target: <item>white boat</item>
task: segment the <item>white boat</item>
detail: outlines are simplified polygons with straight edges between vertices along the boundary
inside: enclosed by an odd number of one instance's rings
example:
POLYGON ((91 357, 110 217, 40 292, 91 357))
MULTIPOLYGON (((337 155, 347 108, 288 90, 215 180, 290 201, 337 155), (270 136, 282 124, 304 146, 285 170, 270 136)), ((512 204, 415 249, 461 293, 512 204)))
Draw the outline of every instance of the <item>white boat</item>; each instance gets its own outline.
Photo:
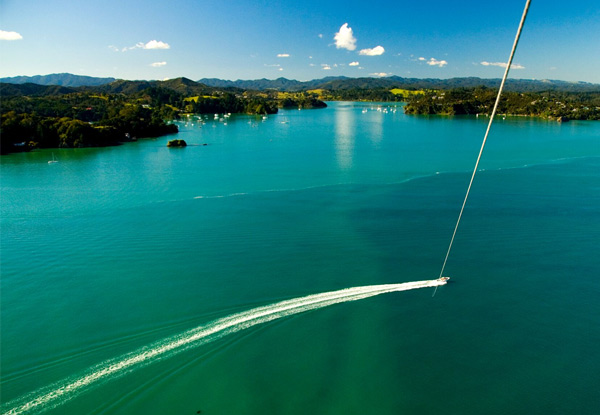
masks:
POLYGON ((54 153, 52 153, 52 160, 50 160, 49 159, 48 164, 58 163, 58 160, 55 159, 54 153))

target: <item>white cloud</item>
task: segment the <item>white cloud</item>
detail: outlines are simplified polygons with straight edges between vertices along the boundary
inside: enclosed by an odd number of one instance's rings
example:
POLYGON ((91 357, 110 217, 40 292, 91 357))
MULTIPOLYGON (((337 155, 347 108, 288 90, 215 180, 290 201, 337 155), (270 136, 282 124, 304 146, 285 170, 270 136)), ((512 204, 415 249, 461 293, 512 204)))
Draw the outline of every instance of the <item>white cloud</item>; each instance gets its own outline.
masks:
POLYGON ((375 56, 382 55, 385 51, 385 49, 381 46, 376 46, 375 48, 361 49, 359 53, 360 55, 371 56, 375 56))
MULTIPOLYGON (((506 68, 507 64, 503 62, 488 62, 485 61, 481 62, 481 65, 486 66, 496 66, 504 68, 506 68)), ((511 64, 511 69, 525 69, 525 67, 519 64, 511 64)))
POLYGON ((335 34, 334 38, 337 49, 343 48, 352 51, 356 49, 356 43, 357 39, 353 35, 352 28, 348 27, 348 23, 344 23, 340 28, 338 32, 335 34))
POLYGON ((392 73, 387 73, 381 72, 379 73, 372 73, 369 75, 380 77, 384 77, 392 75, 390 74, 392 73))
POLYGON ((290 54, 285 53, 281 53, 276 56, 279 58, 285 58, 290 57, 290 54))
POLYGON ((266 67, 279 67, 282 65, 278 64, 265 64, 266 67))
POLYGON ((323 34, 318 34, 318 37, 322 39, 323 38, 323 34))
POLYGON ((12 31, 8 31, 0 30, 0 40, 10 40, 8 41, 16 40, 20 40, 23 38, 22 35, 16 32, 12 31))
POLYGON ((439 61, 438 60, 434 58, 430 58, 429 62, 428 60, 427 63, 428 65, 433 66, 443 67, 447 65, 447 61, 443 60, 439 61))
MULTIPOLYGON (((139 49, 144 49, 148 50, 153 49, 170 49, 170 45, 166 43, 161 41, 152 40, 146 43, 139 42, 135 45, 130 47, 125 47, 120 50, 123 52, 130 50, 139 49)), ((112 45, 108 47, 116 51, 119 49, 112 45)))
POLYGON ((426 58, 422 57, 419 57, 418 60, 421 61, 426 61, 426 58))
POLYGON ((280 67, 278 70, 281 71, 285 70, 284 69, 280 67))
POLYGON ((161 67, 167 65, 167 62, 163 61, 164 62, 155 62, 151 64, 150 65, 150 66, 155 67, 161 67))
POLYGON ((332 69, 330 65, 328 64, 321 64, 322 69, 325 70, 330 70, 332 69))
POLYGON ((358 66, 359 64, 359 62, 355 61, 350 63, 349 62, 349 66, 358 66))
POLYGON ((147 43, 143 45, 143 49, 170 49, 170 45, 166 43, 161 41, 152 40, 147 43))

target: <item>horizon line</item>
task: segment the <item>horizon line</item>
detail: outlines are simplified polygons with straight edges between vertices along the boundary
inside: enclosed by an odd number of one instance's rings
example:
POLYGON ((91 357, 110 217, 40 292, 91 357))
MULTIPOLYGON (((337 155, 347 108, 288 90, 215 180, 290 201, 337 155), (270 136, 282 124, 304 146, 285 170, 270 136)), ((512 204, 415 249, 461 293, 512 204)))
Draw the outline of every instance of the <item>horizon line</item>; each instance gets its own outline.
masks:
MULTIPOLYGON (((496 78, 484 78, 477 76, 458 76, 446 78, 433 78, 405 77, 397 75, 381 76, 366 76, 354 77, 342 75, 338 76, 328 76, 320 78, 315 78, 308 80, 301 80, 283 77, 271 78, 261 77, 263 78, 245 79, 239 78, 234 80, 216 77, 203 77, 195 80, 186 76, 179 76, 160 79, 129 79, 110 76, 102 76, 84 75, 67 72, 57 72, 57 73, 30 75, 0 76, 0 80, 18 78, 27 78, 42 77, 56 75, 69 75, 83 77, 105 79, 110 79, 135 82, 140 81, 152 82, 156 81, 160 82, 177 79, 188 79, 195 82, 199 82, 203 79, 219 80, 232 82, 247 81, 258 81, 262 80, 273 81, 281 79, 303 83, 330 78, 335 79, 388 79, 393 78, 423 80, 440 80, 463 79, 467 79, 471 78, 492 81, 501 79, 500 77, 496 78)), ((526 81, 549 82, 561 82, 573 84, 579 84, 600 85, 600 83, 585 81, 569 81, 558 79, 554 79, 544 78, 540 79, 536 78, 511 78, 506 81, 526 81)))

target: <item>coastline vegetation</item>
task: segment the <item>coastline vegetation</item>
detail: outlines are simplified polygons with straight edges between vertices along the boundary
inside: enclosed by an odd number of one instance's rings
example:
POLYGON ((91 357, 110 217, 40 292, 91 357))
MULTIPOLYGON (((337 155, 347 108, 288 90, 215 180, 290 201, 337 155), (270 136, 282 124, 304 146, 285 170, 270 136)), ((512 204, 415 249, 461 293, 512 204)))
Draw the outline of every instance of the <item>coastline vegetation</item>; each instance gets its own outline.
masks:
POLYGON ((155 137, 178 132, 176 125, 166 123, 165 119, 172 117, 174 111, 167 106, 151 107, 138 101, 115 95, 98 95, 87 93, 76 93, 57 96, 40 97, 30 96, 3 98, 1 120, 1 150, 3 154, 16 151, 25 151, 37 148, 66 148, 108 146, 134 140, 138 137, 155 137))
POLYGON ((271 94, 271 98, 276 99, 280 108, 293 108, 306 109, 323 108, 327 106, 319 97, 318 94, 308 92, 278 92, 274 94, 271 94))
POLYGON ((384 87, 377 87, 375 88, 369 88, 365 89, 361 88, 337 89, 326 89, 322 88, 313 90, 309 90, 306 92, 313 94, 317 99, 325 101, 365 101, 394 102, 405 101, 405 95, 392 92, 394 90, 384 87))
POLYGON ((69 88, 28 84, 18 85, 0 84, 2 99, 0 136, 1 154, 41 148, 63 148, 108 146, 145 137, 154 137, 177 133, 177 126, 167 121, 179 119, 181 114, 243 113, 248 114, 274 114, 280 108, 321 108, 327 106, 313 95, 305 92, 280 95, 271 92, 245 91, 234 88, 227 90, 212 88, 183 78, 159 82, 131 81, 118 81, 98 87, 69 88))
MULTIPOLYGON (((130 81, 118 80, 101 86, 69 87, 50 85, 0 83, 1 106, 0 147, 2 154, 39 148, 108 146, 145 137, 154 137, 177 133, 177 126, 168 121, 179 119, 182 114, 222 114, 226 113, 273 114, 280 108, 326 108, 325 101, 355 101, 408 102, 404 108, 406 114, 472 115, 491 113, 498 89, 484 86, 441 89, 428 89, 408 86, 400 87, 349 84, 339 88, 319 88, 293 92, 270 89, 259 91, 231 87, 221 88, 211 87, 182 77, 165 81, 130 81)), ((583 91, 575 92, 551 90, 543 92, 503 92, 498 110, 499 114, 544 117, 562 121, 575 120, 600 120, 600 91, 583 91)))
MULTIPOLYGON (((497 113, 508 115, 531 116, 557 119, 561 121, 576 120, 600 120, 600 92, 568 92, 552 91, 537 93, 532 92, 522 93, 509 91, 502 94, 497 113)), ((405 108, 405 114, 473 115, 480 114, 490 115, 496 99, 497 90, 492 88, 479 87, 477 88, 461 88, 446 90, 431 90, 408 98, 405 108)))

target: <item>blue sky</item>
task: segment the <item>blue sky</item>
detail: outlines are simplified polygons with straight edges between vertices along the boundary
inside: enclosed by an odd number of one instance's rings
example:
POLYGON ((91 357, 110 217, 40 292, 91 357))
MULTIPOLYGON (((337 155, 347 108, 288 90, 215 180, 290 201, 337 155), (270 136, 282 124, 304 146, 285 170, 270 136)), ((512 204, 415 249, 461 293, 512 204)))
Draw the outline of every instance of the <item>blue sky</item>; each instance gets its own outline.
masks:
MULTIPOLYGON (((304 80, 340 75, 352 77, 393 75, 420 78, 447 78, 469 76, 498 79, 503 73, 502 63, 507 60, 526 0, 482 1, 353 1, 206 0, 153 1, 0 0, 0 76, 34 75, 66 72, 84 75, 130 79, 163 79, 184 76, 194 80, 206 77, 229 79, 285 78, 304 80)), ((533 0, 510 74, 511 78, 600 82, 600 3, 596 0, 533 0)))

